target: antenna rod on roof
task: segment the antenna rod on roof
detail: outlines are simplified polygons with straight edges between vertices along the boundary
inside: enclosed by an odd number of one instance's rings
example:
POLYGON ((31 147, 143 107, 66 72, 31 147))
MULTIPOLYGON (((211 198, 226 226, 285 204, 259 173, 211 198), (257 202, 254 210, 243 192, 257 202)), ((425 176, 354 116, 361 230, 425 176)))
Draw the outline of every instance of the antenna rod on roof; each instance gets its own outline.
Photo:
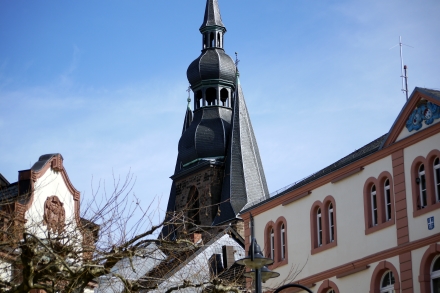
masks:
POLYGON ((407 65, 404 65, 404 72, 405 76, 404 74, 405 84, 405 90, 404 90, 406 94, 406 98, 408 101, 408 84, 407 80, 408 82, 407 69, 407 65))

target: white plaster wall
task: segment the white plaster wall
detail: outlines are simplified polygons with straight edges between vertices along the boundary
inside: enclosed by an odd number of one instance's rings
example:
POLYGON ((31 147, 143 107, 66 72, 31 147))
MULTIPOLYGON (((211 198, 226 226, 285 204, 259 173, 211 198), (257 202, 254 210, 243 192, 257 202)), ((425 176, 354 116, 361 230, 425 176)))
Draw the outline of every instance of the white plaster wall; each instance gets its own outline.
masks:
POLYGON ((366 181, 369 177, 378 177, 381 172, 386 171, 392 173, 392 165, 391 156, 389 156, 364 167, 364 170, 334 184, 328 183, 312 191, 312 194, 306 197, 285 206, 278 206, 254 217, 257 241, 264 250, 264 228, 269 221, 276 221, 279 216, 284 216, 287 221, 288 252, 289 264, 274 269, 281 274, 280 279, 285 278, 293 266, 299 269, 305 266, 295 279, 300 279, 370 255, 397 245, 395 224, 391 226, 365 236, 365 228, 363 194, 363 188, 366 181), (337 246, 311 256, 310 213, 311 207, 316 200, 323 201, 327 195, 331 195, 335 198, 336 206, 337 246))
POLYGON ((49 168, 35 183, 33 201, 31 206, 25 215, 26 221, 26 227, 28 231, 41 238, 44 238, 47 232, 47 226, 43 225, 44 205, 47 198, 51 196, 56 195, 64 205, 66 222, 66 233, 73 233, 79 238, 77 238, 80 244, 82 239, 75 220, 75 206, 72 193, 69 191, 60 172, 56 172, 49 168))
POLYGON ((413 213, 412 184, 417 184, 411 180, 411 166, 415 158, 421 156, 426 157, 431 150, 436 149, 440 150, 440 133, 439 133, 430 137, 404 149, 404 158, 405 178, 406 192, 408 216, 409 240, 412 241, 430 236, 435 234, 440 233, 440 209, 434 211, 414 218, 413 213), (432 230, 428 230, 427 222, 427 218, 433 216, 434 216, 435 224, 435 228, 432 230))
POLYGON ((408 130, 405 125, 404 127, 400 134, 398 136, 396 140, 397 141, 399 141, 409 136, 418 132, 435 124, 439 122, 440 122, 440 119, 436 119, 432 124, 428 125, 427 126, 424 120, 422 123, 422 127, 418 130, 414 130, 410 132, 408 130))
MULTIPOLYGON (((189 280, 195 284, 204 282, 210 279, 208 259, 214 254, 222 254, 222 246, 226 245, 235 247, 235 251, 234 256, 235 260, 243 258, 245 254, 244 250, 232 237, 226 234, 212 244, 203 251, 203 252, 198 255, 186 265, 171 276, 167 280, 160 284, 158 289, 151 292, 164 292, 170 287, 182 284, 183 280, 189 280)), ((193 288, 189 288, 181 291, 194 292, 201 291, 193 288)))
POLYGON ((11 264, 5 261, 0 259, 0 280, 7 281, 11 281, 12 273, 12 268, 11 264))

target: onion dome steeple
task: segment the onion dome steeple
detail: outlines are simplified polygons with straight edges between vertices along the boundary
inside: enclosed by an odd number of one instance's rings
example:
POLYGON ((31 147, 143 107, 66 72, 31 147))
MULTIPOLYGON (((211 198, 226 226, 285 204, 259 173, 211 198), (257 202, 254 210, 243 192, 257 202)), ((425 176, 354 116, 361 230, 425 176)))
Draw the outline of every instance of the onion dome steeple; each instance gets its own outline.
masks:
POLYGON ((235 79, 236 67, 232 58, 225 53, 223 47, 224 34, 227 32, 222 21, 217 0, 207 0, 204 19, 200 29, 202 36, 202 52, 200 56, 189 65, 187 72, 187 77, 194 92, 194 110, 207 106, 219 106, 230 107, 231 103, 230 98, 235 88, 235 79))

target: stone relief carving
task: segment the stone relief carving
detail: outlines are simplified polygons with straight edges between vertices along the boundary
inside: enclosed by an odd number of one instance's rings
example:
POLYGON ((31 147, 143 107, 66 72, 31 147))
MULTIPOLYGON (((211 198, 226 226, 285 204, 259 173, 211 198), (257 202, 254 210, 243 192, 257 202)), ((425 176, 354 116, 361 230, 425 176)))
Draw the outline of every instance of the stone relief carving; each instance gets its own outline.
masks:
POLYGON ((63 231, 65 224, 65 210, 62 203, 57 196, 51 196, 46 199, 44 206, 43 224, 47 226, 49 232, 60 233, 63 231))

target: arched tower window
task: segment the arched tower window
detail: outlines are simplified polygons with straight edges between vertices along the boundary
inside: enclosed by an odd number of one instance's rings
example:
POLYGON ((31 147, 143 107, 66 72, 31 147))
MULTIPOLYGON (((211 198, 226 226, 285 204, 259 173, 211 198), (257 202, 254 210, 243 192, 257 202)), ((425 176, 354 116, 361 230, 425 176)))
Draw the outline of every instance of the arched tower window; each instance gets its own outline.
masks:
POLYGON ((220 92, 220 97, 222 104, 222 106, 227 106, 225 107, 229 106, 228 103, 229 93, 227 89, 223 88, 220 92))
POLYGON ((217 47, 221 47, 221 36, 219 31, 217 34, 217 47))
POLYGON ((195 109, 197 109, 201 107, 201 103, 203 96, 201 89, 200 91, 199 89, 196 93, 195 104, 196 102, 195 109))
POLYGON ((199 201, 199 194, 198 189, 194 186, 192 186, 188 194, 186 207, 188 211, 187 213, 188 217, 191 222, 189 226, 191 228, 195 225, 200 225, 200 214, 199 210, 200 206, 199 201))
POLYGON ((216 96, 216 92, 215 88, 208 88, 206 91, 206 97, 207 105, 215 105, 216 96))
POLYGON ((322 246, 322 223, 321 210, 322 209, 318 208, 317 213, 317 241, 318 247, 321 246, 322 246))
POLYGON ((215 36, 213 31, 212 33, 211 31, 210 36, 210 47, 214 47, 215 36))
POLYGON ((286 251, 286 240, 285 227, 283 222, 281 225, 280 233, 281 249, 281 260, 283 260, 285 259, 286 251))
POLYGON ((334 218, 333 207, 332 203, 330 203, 328 208, 329 226, 329 241, 332 242, 334 241, 334 237, 335 233, 334 232, 334 218))
POLYGON ((423 208, 427 206, 427 197, 426 180, 425 169, 423 164, 421 164, 418 171, 419 179, 420 202, 420 207, 423 208))
POLYGON ((393 293, 394 291, 394 287, 395 279, 393 274, 392 271, 387 271, 383 276, 381 281, 380 292, 383 293, 393 293))
POLYGON ((274 229, 272 228, 270 232, 270 258, 275 259, 275 240, 274 229))
POLYGON ((390 183, 389 179, 386 179, 384 183, 384 193, 385 207, 385 211, 386 221, 387 221, 391 220, 392 216, 391 199, 390 183))
POLYGON ((440 293, 440 258, 438 255, 434 260, 431 267, 431 271, 430 275, 431 281, 431 291, 434 293, 440 293))
POLYGON ((375 226, 378 224, 378 214, 377 201, 376 186, 374 185, 372 185, 371 190, 371 205, 372 221, 372 225, 375 226))
POLYGON ((434 167, 433 165, 434 171, 434 178, 436 197, 436 201, 439 202, 440 202, 440 160, 438 156, 434 161, 434 167))
POLYGON ((206 45, 207 43, 206 38, 206 34, 203 34, 203 44, 202 42, 203 49, 206 49, 206 45))

